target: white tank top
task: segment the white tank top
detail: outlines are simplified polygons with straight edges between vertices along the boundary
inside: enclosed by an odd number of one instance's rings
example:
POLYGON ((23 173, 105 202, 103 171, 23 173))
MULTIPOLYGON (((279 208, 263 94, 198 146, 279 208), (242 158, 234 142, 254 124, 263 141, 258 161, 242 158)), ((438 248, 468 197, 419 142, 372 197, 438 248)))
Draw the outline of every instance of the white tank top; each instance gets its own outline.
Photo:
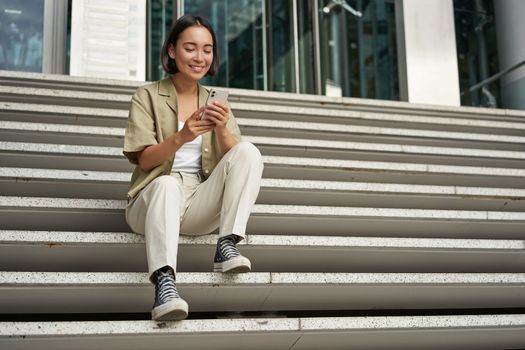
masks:
MULTIPOLYGON (((183 172, 196 173, 201 170, 202 142, 202 135, 200 135, 193 140, 193 141, 185 143, 176 153, 172 169, 172 172, 183 172)), ((184 122, 179 122, 179 131, 184 127, 184 122)))

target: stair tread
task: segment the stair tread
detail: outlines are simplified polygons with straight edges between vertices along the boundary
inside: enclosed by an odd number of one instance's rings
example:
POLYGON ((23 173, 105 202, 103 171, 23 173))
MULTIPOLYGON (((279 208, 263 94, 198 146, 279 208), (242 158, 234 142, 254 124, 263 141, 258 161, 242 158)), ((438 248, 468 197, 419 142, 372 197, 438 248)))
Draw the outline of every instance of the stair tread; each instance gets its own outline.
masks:
MULTIPOLYGON (((371 111, 367 113, 352 110, 351 106, 366 103, 361 101, 352 105, 345 102, 354 100, 340 99, 332 100, 332 105, 320 102, 318 96, 298 97, 300 104, 286 105, 286 101, 290 101, 290 94, 276 94, 274 99, 263 98, 255 96, 259 103, 254 101, 254 96, 240 90, 230 89, 232 93, 230 104, 233 110, 240 114, 250 112, 273 114, 292 114, 317 117, 319 116, 346 119, 355 119, 359 120, 397 122, 471 127, 513 129, 525 129, 525 123, 518 121, 500 121, 509 114, 521 117, 520 113, 508 113, 503 110, 496 110, 472 109, 470 114, 468 108, 459 108, 439 106, 431 106, 435 110, 434 114, 456 113, 461 115, 454 118, 434 115, 430 116, 419 115, 401 114, 399 112, 408 111, 413 112, 419 110, 423 111, 430 106, 411 106, 407 104, 400 104, 389 100, 385 106, 380 105, 382 101, 372 101, 368 107, 376 108, 379 112, 371 111), (390 110, 395 111, 398 106, 400 111, 396 113, 384 113, 389 104, 393 106, 390 110), (490 113, 487 119, 482 118, 483 113, 490 113), (243 97, 238 94, 245 94, 246 102, 243 97)), ((131 101, 131 93, 118 93, 60 89, 38 87, 8 86, 0 86, 0 95, 8 96, 19 104, 17 97, 29 97, 33 100, 54 98, 61 100, 70 100, 77 105, 81 102, 104 103, 110 102, 119 104, 124 108, 131 101)))
MULTIPOLYGON (((271 165, 300 166, 330 167, 347 169, 351 168, 360 169, 369 169, 379 171, 402 171, 432 173, 473 174, 491 176, 506 176, 525 177, 525 169, 517 168, 484 167, 434 164, 399 162, 391 162, 348 160, 314 158, 273 156, 263 156, 264 162, 271 165)), ((28 152, 71 155, 85 156, 118 157, 123 159, 122 149, 119 147, 84 146, 41 143, 13 142, 1 141, 0 144, 0 151, 7 152, 28 152)))
POLYGON ((111 349, 149 348, 154 340, 156 349, 172 349, 175 342, 178 347, 188 349, 212 349, 217 350, 230 349, 237 346, 250 350, 270 349, 281 349, 308 350, 326 348, 345 348, 349 344, 362 349, 387 348, 395 350, 411 348, 437 349, 442 348, 466 348, 470 349, 519 348, 525 341, 525 315, 520 314, 508 315, 504 314, 486 315, 476 315, 412 316, 401 316, 286 318, 200 319, 161 323, 143 320, 126 321, 40 322, 0 322, 0 345, 10 346, 16 344, 18 349, 32 349, 38 344, 38 349, 49 350, 79 348, 92 350, 106 347, 111 340, 111 349))
MULTIPOLYGON (((523 240, 483 239, 462 239, 387 237, 294 236, 263 234, 259 235, 248 235, 239 245, 241 252, 253 261, 253 270, 257 272, 463 272, 525 272, 525 244, 523 240)), ((0 266, 9 271, 60 271, 67 267, 69 271, 83 272, 90 271, 145 271, 147 266, 143 235, 127 232, 85 232, 0 230, 0 266), (31 256, 31 259, 20 259, 20 255, 31 256)), ((216 234, 197 237, 179 236, 178 271, 209 272, 217 240, 216 234)))
MULTIPOLYGON (((238 243, 239 247, 252 246, 307 247, 311 249, 332 248, 408 248, 441 249, 504 250, 525 250, 525 240, 477 239, 414 238, 402 237, 352 237, 330 236, 291 236, 266 234, 268 235, 247 235, 246 239, 238 243)), ((70 244, 95 243, 102 244, 144 244, 145 240, 143 235, 130 232, 95 232, 73 231, 38 231, 16 230, 0 230, 0 244, 29 244, 56 243, 61 245, 70 244)), ((217 235, 211 235, 192 237, 181 235, 178 240, 180 245, 208 245, 215 246, 217 235)))
MULTIPOLYGON (((261 184, 262 188, 340 191, 404 193, 409 193, 423 195, 447 195, 515 198, 520 199, 525 196, 525 189, 516 188, 460 186, 428 185, 386 183, 346 181, 326 181, 285 179, 263 178, 261 184)), ((0 179, 15 180, 20 178, 34 180, 39 179, 56 182, 64 181, 116 182, 128 185, 131 177, 131 172, 92 171, 82 170, 73 170, 30 168, 0 167, 0 179)))
MULTIPOLYGON (((300 273, 256 272, 241 274, 227 274, 208 272, 177 272, 177 285, 182 297, 188 301, 194 311, 211 312, 297 310, 429 309, 525 307, 525 273, 300 273), (235 288, 235 298, 231 298, 232 288, 235 288)), ((0 275, 0 306, 4 313, 80 313, 121 312, 146 312, 150 310, 154 286, 148 281, 148 273, 118 272, 17 272, 3 271, 0 275)))
MULTIPOLYGON (((271 137, 267 137, 246 135, 242 138, 257 145, 262 145, 296 147, 304 147, 308 149, 330 149, 352 151, 364 151, 409 154, 418 154, 463 157, 479 157, 509 159, 517 159, 521 160, 525 159, 525 152, 519 151, 488 149, 482 149, 459 147, 424 146, 420 145, 361 142, 335 141, 299 138, 271 137)), ((51 133, 55 143, 58 136, 53 133, 61 135, 78 135, 102 137, 117 137, 124 138, 125 128, 90 126, 63 124, 36 123, 22 122, 0 121, 0 129, 6 130, 10 132, 14 130, 28 132, 51 133)))
MULTIPOLYGON (((332 235, 386 236, 427 237, 479 238, 522 239, 525 225, 525 211, 515 212, 478 210, 421 209, 399 208, 311 206, 305 205, 274 205, 256 204, 249 219, 247 229, 247 234, 259 234, 271 231, 287 235, 324 235, 328 226, 332 235)), ((124 215, 126 200, 120 200, 8 196, 0 196, 0 218, 3 222, 3 229, 44 230, 82 230, 123 231, 128 230, 124 215)))
MULTIPOLYGON (((429 138, 492 142, 525 143, 525 137, 514 135, 494 134, 493 130, 487 130, 487 133, 483 133, 448 131, 430 129, 418 129, 394 127, 384 127, 360 125, 338 124, 331 122, 318 122, 292 121, 269 119, 248 118, 242 117, 235 118, 241 127, 254 127, 287 130, 300 130, 312 132, 331 132, 353 134, 362 134, 403 137, 429 138)), ((79 116, 113 118, 121 119, 123 125, 128 116, 128 111, 124 110, 95 107, 91 108, 75 106, 48 105, 0 101, 0 112, 15 112, 44 113, 56 115, 71 115, 75 120, 79 116)), ((103 133, 103 127, 98 127, 93 125, 91 130, 87 126, 84 132, 97 131, 103 133)), ((3 128, 16 126, 17 121, 4 121, 3 128)), ((51 122, 46 128, 60 128, 51 122)), ((17 128, 28 127, 28 125, 20 124, 17 128)), ((45 124, 34 121, 28 124, 45 124)), ((59 127, 67 131, 67 125, 59 127)), ((43 128, 43 126, 34 125, 33 129, 38 127, 43 128)))
MULTIPOLYGON (((398 208, 354 207, 315 206, 299 205, 277 205, 255 204, 252 213, 266 215, 319 215, 323 216, 392 217, 406 218, 413 217, 424 219, 445 219, 488 220, 525 220, 525 212, 514 212, 475 210, 446 210, 424 209, 398 208)), ((122 200, 94 199, 39 197, 5 196, 0 196, 0 207, 48 208, 64 209, 107 210, 124 210, 128 201, 122 200)))

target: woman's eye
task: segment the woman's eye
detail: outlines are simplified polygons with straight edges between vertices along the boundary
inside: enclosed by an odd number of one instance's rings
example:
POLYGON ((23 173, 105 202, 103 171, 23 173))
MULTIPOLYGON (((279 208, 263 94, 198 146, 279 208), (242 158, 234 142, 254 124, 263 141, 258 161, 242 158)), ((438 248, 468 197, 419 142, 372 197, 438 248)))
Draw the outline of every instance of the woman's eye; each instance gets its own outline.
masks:
POLYGON ((194 50, 195 49, 191 49, 187 48, 186 51, 189 52, 193 52, 194 50))

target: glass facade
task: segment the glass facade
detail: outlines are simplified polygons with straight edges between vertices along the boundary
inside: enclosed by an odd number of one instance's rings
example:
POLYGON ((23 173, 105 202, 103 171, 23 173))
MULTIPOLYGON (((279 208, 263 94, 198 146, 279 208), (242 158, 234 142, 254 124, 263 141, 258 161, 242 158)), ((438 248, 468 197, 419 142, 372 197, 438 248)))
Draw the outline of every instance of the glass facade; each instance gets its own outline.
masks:
POLYGON ((204 79, 203 84, 240 88, 264 90, 265 84, 263 34, 263 19, 264 9, 262 0, 227 0, 221 1, 199 0, 184 1, 183 8, 184 13, 195 14, 205 17, 210 21, 215 31, 219 46, 220 66, 219 73, 214 77, 208 77, 204 79))
POLYGON ((43 46, 44 2, 44 0, 27 0, 23 1, 15 0, 0 0, 0 69, 7 70, 37 72, 42 72, 43 46))
MULTIPOLYGON (((128 21, 128 32, 147 30, 146 52, 138 54, 142 61, 136 64, 144 69, 146 65, 145 79, 151 81, 165 77, 160 62, 160 51, 164 40, 174 20, 183 13, 195 13, 208 18, 217 32, 221 62, 219 73, 216 77, 207 77, 203 83, 210 85, 260 90, 393 100, 400 100, 399 72, 406 73, 398 68, 396 21, 396 5, 405 4, 400 0, 119 0, 122 5, 140 4, 140 15, 147 17, 147 23, 128 21)), ((515 84, 516 70, 474 92, 468 92, 471 87, 500 72, 500 64, 509 68, 521 46, 501 39, 501 35, 512 35, 517 19, 511 17, 506 8, 519 8, 518 3, 509 7, 493 0, 453 0, 456 43, 462 105, 504 108, 520 108, 517 103, 504 105, 506 96, 512 91, 514 100, 521 99, 522 89, 515 84), (498 16, 498 32, 495 19, 496 11, 498 16), (509 87, 505 90, 505 78, 509 87)), ((59 0, 55 2, 44 0, 0 0, 0 70, 5 70, 71 74, 72 53, 77 52, 71 40, 72 27, 75 21, 72 11, 73 0, 59 0), (61 25, 57 19, 63 19, 67 25, 65 38, 60 37, 61 25), (64 59, 63 69, 57 59, 64 59), (64 11, 55 5, 62 4, 64 11)), ((78 3, 114 4, 103 0, 74 0, 78 3)), ((129 35, 128 42, 135 42, 129 35)))
MULTIPOLYGON (((220 51, 220 67, 218 76, 205 78, 203 84, 248 89, 398 100, 399 96, 394 0, 348 0, 344 3, 361 12, 363 16, 359 18, 345 9, 341 0, 150 0, 147 3, 147 20, 146 79, 151 81, 160 79, 165 76, 160 63, 160 51, 164 40, 179 12, 199 14, 209 19, 216 32, 220 51)), ((0 69, 19 70, 41 72, 43 52, 44 0, 0 0, 0 25, 3 33, 0 37, 0 69)), ((71 51, 71 0, 68 0, 68 31, 65 51, 69 71, 71 51)))
POLYGON ((333 6, 339 2, 332 0, 321 0, 319 4, 320 20, 321 66, 322 94, 333 96, 343 96, 395 100, 399 99, 399 91, 395 21, 395 10, 393 1, 374 0, 356 0, 347 2, 353 9, 362 13, 361 17, 356 16, 342 6, 333 6))
POLYGON ((268 60, 268 90, 277 91, 287 92, 296 91, 296 82, 294 42, 294 10, 292 1, 284 0, 267 0, 268 18, 267 54, 268 60))
MULTIPOLYGON (((220 1, 202 0, 184 0, 181 7, 183 13, 200 15, 209 19, 216 32, 220 53, 220 70, 218 76, 205 78, 203 84, 249 89, 385 99, 398 100, 399 96, 394 2, 386 0, 356 0, 346 2, 363 13, 363 17, 356 17, 339 6, 330 5, 340 1, 326 0, 225 0, 220 1), (322 11, 329 6, 331 11, 322 11)), ((172 20, 174 4, 172 0, 150 0, 148 11, 148 80, 156 80, 163 76, 158 60, 159 51, 172 20)))
POLYGON ((317 10, 313 1, 309 0, 297 0, 297 24, 298 58, 298 62, 299 90, 296 92, 311 94, 316 94, 316 69, 315 38, 315 29, 314 24, 316 20, 314 14, 317 10))
POLYGON ((501 106, 501 98, 499 80, 473 92, 469 92, 469 88, 499 72, 499 67, 496 34, 496 26, 494 18, 494 6, 492 0, 454 0, 455 25, 459 75, 462 105, 471 106, 496 107, 501 106))

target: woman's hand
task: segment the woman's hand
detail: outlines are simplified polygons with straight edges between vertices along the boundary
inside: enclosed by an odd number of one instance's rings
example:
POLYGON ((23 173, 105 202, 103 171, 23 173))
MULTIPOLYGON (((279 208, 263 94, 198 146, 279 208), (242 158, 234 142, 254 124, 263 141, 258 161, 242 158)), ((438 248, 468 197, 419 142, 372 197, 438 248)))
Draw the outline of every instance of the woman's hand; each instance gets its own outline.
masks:
POLYGON ((222 103, 216 100, 213 104, 205 106, 205 110, 204 111, 206 115, 206 120, 212 121, 214 124, 216 134, 219 147, 221 153, 224 154, 228 151, 234 146, 238 143, 231 135, 226 126, 228 122, 229 118, 229 109, 227 105, 222 103))
POLYGON ((206 106, 203 106, 193 113, 191 117, 187 119, 182 130, 179 130, 181 141, 185 143, 193 141, 198 136, 210 131, 214 128, 216 124, 212 120, 206 119, 200 119, 201 113, 206 110, 206 106))
POLYGON ((204 112, 207 115, 205 120, 209 120, 213 122, 218 132, 219 130, 225 129, 229 119, 229 110, 228 106, 218 101, 214 101, 213 104, 207 105, 203 107, 205 107, 204 112))

